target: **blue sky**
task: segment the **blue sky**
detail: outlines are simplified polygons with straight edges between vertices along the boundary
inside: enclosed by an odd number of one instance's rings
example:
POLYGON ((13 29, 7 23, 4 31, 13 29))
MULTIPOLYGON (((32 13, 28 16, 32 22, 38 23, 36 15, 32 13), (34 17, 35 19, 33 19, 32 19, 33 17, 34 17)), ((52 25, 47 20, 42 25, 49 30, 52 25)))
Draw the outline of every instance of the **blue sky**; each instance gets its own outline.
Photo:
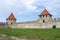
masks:
POLYGON ((38 15, 44 10, 45 7, 49 12, 49 13, 53 15, 53 18, 59 18, 60 16, 60 0, 0 0, 0 22, 5 22, 7 17, 9 16, 11 12, 13 12, 17 20, 17 22, 31 21, 36 20, 38 19, 38 15))

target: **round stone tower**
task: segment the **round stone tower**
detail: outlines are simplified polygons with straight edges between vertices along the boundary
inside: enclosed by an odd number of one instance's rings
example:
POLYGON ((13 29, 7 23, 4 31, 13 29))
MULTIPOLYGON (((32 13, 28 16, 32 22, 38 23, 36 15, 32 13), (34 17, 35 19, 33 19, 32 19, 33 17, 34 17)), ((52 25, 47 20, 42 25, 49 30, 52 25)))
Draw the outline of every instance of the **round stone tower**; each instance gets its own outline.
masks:
POLYGON ((45 8, 39 16, 40 23, 41 22, 43 22, 44 23, 52 20, 52 16, 45 8))
POLYGON ((16 19, 13 14, 12 12, 9 17, 6 19, 6 23, 9 25, 14 24, 16 23, 16 19))

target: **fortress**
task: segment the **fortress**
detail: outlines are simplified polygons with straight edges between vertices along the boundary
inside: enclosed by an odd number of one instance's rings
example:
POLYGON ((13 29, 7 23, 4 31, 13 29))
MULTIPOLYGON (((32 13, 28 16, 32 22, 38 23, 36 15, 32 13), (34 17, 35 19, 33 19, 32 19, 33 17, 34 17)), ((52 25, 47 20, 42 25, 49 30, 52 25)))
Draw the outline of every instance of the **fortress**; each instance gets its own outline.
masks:
POLYGON ((53 19, 51 14, 50 14, 45 8, 39 16, 38 14, 39 18, 38 19, 34 21, 24 22, 18 22, 17 24, 16 19, 13 14, 12 12, 11 15, 6 19, 6 23, 4 23, 6 27, 11 28, 53 28, 54 25, 56 28, 60 28, 60 18, 57 18, 53 19))

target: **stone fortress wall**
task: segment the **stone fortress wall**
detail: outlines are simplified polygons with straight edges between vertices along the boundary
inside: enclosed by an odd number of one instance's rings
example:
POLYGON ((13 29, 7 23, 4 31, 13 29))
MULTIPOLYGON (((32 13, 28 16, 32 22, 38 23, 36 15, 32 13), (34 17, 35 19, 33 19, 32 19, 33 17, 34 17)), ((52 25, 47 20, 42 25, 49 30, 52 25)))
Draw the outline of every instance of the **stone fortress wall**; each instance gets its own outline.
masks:
MULTIPOLYGON (((38 19, 34 21, 24 22, 18 22, 17 24, 16 19, 13 14, 12 12, 11 14, 6 20, 6 24, 2 27, 12 28, 53 28, 51 27, 56 26, 56 28, 60 28, 60 18, 55 18, 53 19, 51 14, 45 9, 44 9, 41 14, 40 14, 38 19)), ((1 27, 3 26, 0 26, 1 27)))
POLYGON ((51 14, 50 14, 45 8, 39 16, 39 19, 35 21, 26 22, 22 22, 11 25, 10 27, 15 28, 53 28, 51 27, 56 26, 56 28, 60 28, 60 18, 57 18, 53 19, 51 14))
POLYGON ((60 28, 60 19, 56 18, 58 19, 52 19, 51 21, 43 23, 40 23, 37 19, 37 21, 25 22, 21 22, 16 24, 10 25, 10 27, 15 28, 52 28, 55 24, 56 26, 56 28, 60 28))

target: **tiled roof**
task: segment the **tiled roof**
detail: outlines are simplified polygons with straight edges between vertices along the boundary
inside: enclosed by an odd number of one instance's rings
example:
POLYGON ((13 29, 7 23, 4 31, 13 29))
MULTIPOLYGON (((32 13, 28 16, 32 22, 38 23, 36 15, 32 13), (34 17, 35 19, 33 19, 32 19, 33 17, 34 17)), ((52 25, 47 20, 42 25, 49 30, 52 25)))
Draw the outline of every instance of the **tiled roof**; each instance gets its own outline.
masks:
POLYGON ((39 16, 48 15, 52 16, 45 8, 39 16))
POLYGON ((6 19, 16 20, 16 19, 13 14, 12 12, 9 17, 6 19))

